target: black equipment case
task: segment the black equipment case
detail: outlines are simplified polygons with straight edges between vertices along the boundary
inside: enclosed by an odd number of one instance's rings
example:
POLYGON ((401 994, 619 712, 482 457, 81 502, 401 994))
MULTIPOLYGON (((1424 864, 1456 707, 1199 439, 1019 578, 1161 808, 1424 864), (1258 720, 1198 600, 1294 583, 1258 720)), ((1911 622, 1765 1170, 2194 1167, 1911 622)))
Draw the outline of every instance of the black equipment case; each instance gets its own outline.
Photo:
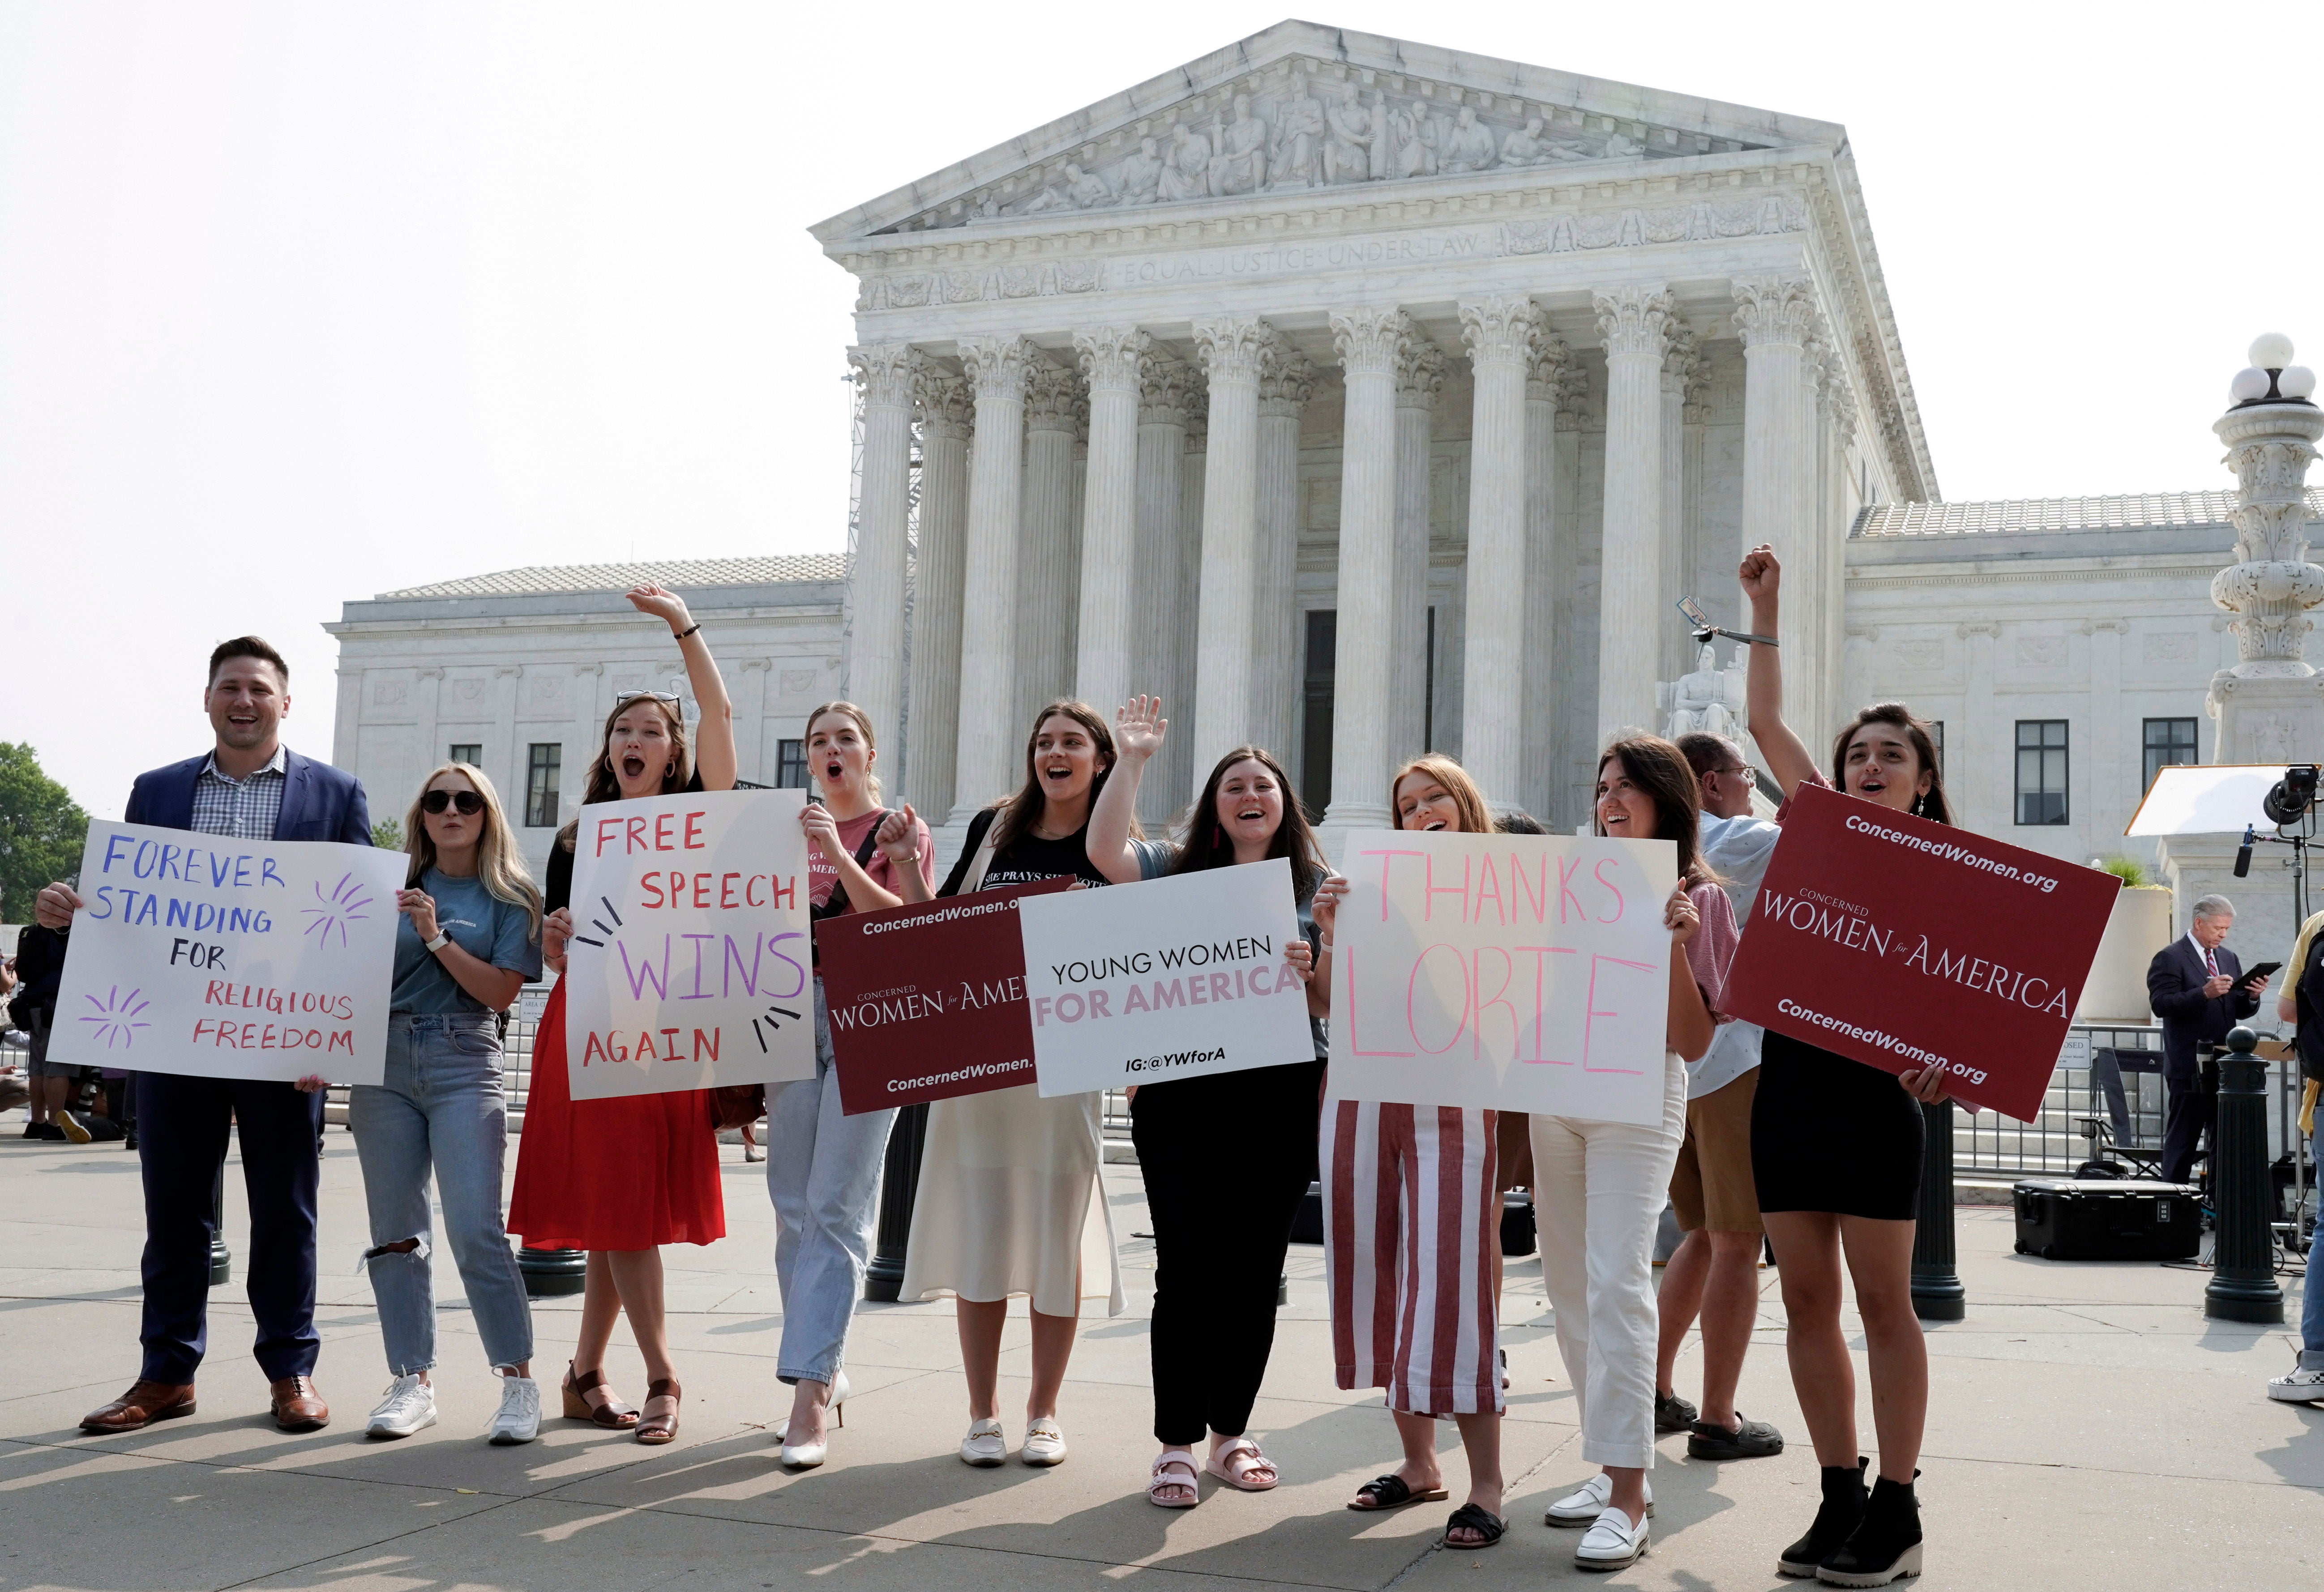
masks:
POLYGON ((2014 1186, 2017 1253, 2060 1260, 2192 1259, 2200 1251, 2201 1224, 2199 1197, 2194 1187, 2154 1181, 2110 1179, 2022 1181, 2014 1186))

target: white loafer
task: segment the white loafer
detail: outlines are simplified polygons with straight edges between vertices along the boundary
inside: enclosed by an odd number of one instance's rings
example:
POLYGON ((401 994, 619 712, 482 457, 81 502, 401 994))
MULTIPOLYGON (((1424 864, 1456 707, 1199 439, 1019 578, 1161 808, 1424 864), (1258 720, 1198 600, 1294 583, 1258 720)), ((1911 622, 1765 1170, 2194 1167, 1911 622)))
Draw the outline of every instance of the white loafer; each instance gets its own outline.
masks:
POLYGON ((1576 1549, 1576 1567, 1584 1570, 1609 1571, 1629 1566, 1650 1551, 1650 1527, 1644 1516, 1633 1523, 1622 1510, 1609 1505, 1596 1518, 1576 1549))
POLYGON ((973 1421, 960 1447, 960 1456, 965 1463, 976 1468, 990 1468, 1002 1465, 1007 1456, 1006 1440, 1001 1422, 997 1418, 973 1421))
POLYGON ((1021 1460, 1028 1466, 1048 1467, 1059 1464, 1066 1457, 1067 1448, 1059 1425, 1053 1416, 1036 1419, 1028 1425, 1021 1449, 1021 1460))
MULTIPOLYGON (((1584 1528, 1592 1525, 1610 1505, 1611 1480, 1602 1470, 1579 1489, 1550 1505, 1545 1514, 1545 1523, 1553 1527, 1584 1528)), ((1649 1482, 1646 1486, 1646 1513, 1649 1517, 1655 1513, 1651 1486, 1649 1482)))

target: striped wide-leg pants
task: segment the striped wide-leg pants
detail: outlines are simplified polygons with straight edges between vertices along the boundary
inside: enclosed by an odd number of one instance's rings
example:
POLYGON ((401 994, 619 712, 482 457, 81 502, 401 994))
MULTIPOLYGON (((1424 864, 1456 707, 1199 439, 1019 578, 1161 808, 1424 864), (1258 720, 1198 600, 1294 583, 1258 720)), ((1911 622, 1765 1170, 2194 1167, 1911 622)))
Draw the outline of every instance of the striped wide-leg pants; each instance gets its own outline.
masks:
POLYGON ((1336 1100, 1326 1103, 1320 1144, 1328 1283, 1338 1385, 1342 1389, 1383 1386, 1390 1409, 1435 1416, 1502 1412, 1491 1256, 1499 1239, 1499 1201, 1497 1182, 1494 1111, 1336 1100))

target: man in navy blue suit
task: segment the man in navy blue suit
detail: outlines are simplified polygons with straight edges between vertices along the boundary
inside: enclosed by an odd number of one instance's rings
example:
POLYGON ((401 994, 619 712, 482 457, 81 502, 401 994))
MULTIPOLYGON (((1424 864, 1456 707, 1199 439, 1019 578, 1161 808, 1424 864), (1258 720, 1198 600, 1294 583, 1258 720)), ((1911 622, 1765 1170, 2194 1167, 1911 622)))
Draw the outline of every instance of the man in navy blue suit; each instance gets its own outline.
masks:
MULTIPOLYGON (((148 1236, 143 1254, 143 1367, 128 1393, 83 1418, 84 1431, 120 1433, 195 1411, 195 1373, 204 1355, 214 1189, 226 1153, 229 1123, 238 1131, 252 1222, 247 1294, 256 1322, 255 1357, 268 1380, 274 1421, 283 1431, 315 1431, 330 1417, 312 1377, 320 1341, 313 1325, 321 1093, 303 1093, 291 1082, 220 1079, 140 1071, 135 1086, 148 1236)), ((124 821, 237 838, 370 843, 366 801, 355 777, 289 750, 281 744, 280 722, 290 710, 287 665, 265 640, 245 635, 214 649, 203 702, 217 735, 213 751, 143 774, 134 784, 124 821)), ((35 916, 43 925, 67 933, 82 900, 69 885, 55 882, 40 892, 35 916)))
POLYGON ((2243 980, 2240 960, 2222 943, 2234 921, 2233 905, 2223 896, 2208 895, 2194 902, 2190 931, 2153 957, 2147 977, 2151 1008, 2162 1021, 2168 1110, 2161 1173, 2170 1182, 2190 1182, 2199 1141, 2216 1118, 2217 1063, 2199 1067, 2198 1045, 2223 1044, 2234 1026, 2257 1012, 2265 979, 2243 980))

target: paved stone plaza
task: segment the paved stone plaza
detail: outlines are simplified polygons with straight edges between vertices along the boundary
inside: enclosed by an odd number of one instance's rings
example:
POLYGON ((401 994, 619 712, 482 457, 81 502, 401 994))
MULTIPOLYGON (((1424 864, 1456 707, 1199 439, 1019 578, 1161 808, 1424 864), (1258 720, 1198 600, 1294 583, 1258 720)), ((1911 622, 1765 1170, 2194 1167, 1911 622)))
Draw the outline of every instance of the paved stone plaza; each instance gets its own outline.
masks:
MULTIPOLYGON (((118 1148, 22 1142, 20 1111, 0 1118, 0 1589, 334 1588, 336 1592, 780 1587, 805 1574, 828 1587, 1093 1587, 1146 1572, 1167 1587, 1260 1583, 1352 1588, 1510 1587, 1591 1581, 1571 1563, 1575 1535, 1540 1524, 1544 1504, 1588 1475, 1534 1263, 1511 1266, 1504 1319, 1515 1381, 1506 1431, 1511 1535, 1481 1554, 1434 1550, 1446 1506, 1360 1517, 1340 1506, 1354 1486, 1394 1462, 1394 1436, 1378 1397, 1333 1388, 1320 1248, 1294 1247, 1290 1294, 1255 1427, 1287 1477, 1272 1495, 1213 1490, 1196 1510, 1167 1514, 1144 1503, 1150 1242, 1124 1238, 1130 1312, 1085 1323, 1061 1413, 1074 1455, 1060 1469, 967 1469, 953 1455, 966 1418, 949 1303, 869 1308, 851 1343, 855 1394, 825 1469, 786 1475, 767 1424, 778 1413, 770 1218, 758 1168, 727 1148, 729 1238, 713 1248, 669 1250, 671 1330, 687 1396, 679 1441, 664 1450, 557 1420, 534 1447, 493 1449, 480 1440, 493 1394, 447 1262, 440 1425, 402 1443, 364 1441, 362 1422, 385 1377, 367 1285, 353 1271, 364 1235, 353 1140, 333 1128, 325 1165, 321 1385, 336 1411, 329 1431, 294 1438, 272 1431, 237 1285, 218 1294, 198 1415, 118 1440, 78 1436, 77 1417, 125 1387, 135 1368, 140 1228, 135 1157, 118 1148)), ((1960 1226, 1970 1319, 1932 1333, 1934 1390, 1924 1485, 1931 1588, 2311 1588, 2324 1584, 2324 1410, 2268 1404, 2263 1383, 2290 1362, 2287 1330, 2210 1325, 2200 1314, 2201 1275, 2143 1265, 2052 1265, 2012 1256, 2006 1210, 1964 1207, 1960 1226)), ((1682 1440, 1664 1440, 1654 1554, 1611 1585, 1694 1589, 1780 1587, 1773 1557, 1813 1512, 1816 1477, 1782 1358, 1773 1273, 1741 1403, 1795 1440, 1785 1457, 1720 1468, 1685 1462, 1682 1440)), ((545 1385, 570 1343, 576 1303, 558 1300, 537 1312, 545 1385)), ((1118 1231, 1147 1230, 1136 1168, 1107 1168, 1118 1231)), ((1012 1442, 1021 1432, 1025 1333, 1013 1324, 1002 1400, 1012 1442)), ((644 1393, 637 1359, 618 1337, 611 1372, 632 1400, 644 1393)), ((244 1224, 230 1167, 228 1230, 238 1246, 244 1224)))

